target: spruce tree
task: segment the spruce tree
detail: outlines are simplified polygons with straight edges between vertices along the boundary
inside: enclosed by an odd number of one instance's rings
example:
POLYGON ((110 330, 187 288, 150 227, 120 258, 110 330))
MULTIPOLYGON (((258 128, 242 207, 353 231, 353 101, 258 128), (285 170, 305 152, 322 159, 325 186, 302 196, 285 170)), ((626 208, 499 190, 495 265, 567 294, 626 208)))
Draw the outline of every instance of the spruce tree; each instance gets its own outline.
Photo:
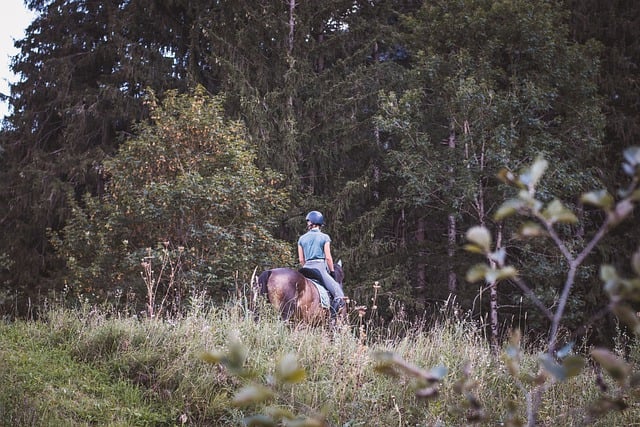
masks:
POLYGON ((149 86, 160 94, 171 88, 185 88, 188 84, 185 55, 192 44, 184 30, 191 27, 189 7, 151 2, 64 0, 29 1, 29 7, 38 14, 27 30, 25 38, 16 42, 19 52, 11 68, 22 78, 11 87, 12 114, 7 120, 0 136, 2 151, 0 178, 0 205, 4 213, 0 221, 3 236, 0 249, 9 259, 10 268, 3 269, 1 283, 11 292, 41 295, 58 283, 57 276, 63 265, 54 255, 48 240, 48 230, 59 230, 69 217, 68 194, 78 198, 86 192, 98 195, 105 190, 100 174, 102 161, 114 152, 123 137, 131 132, 131 125, 148 114, 141 98, 149 86))

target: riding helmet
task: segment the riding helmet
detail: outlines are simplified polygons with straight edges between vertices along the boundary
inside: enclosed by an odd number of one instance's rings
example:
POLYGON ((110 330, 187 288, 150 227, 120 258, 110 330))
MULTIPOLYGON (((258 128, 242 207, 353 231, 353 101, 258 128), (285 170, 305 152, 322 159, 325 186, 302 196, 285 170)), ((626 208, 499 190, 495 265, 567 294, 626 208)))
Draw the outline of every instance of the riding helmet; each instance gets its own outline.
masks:
POLYGON ((306 217, 306 221, 308 221, 315 225, 320 225, 320 226, 324 225, 324 218, 322 214, 318 211, 312 211, 308 213, 306 217))

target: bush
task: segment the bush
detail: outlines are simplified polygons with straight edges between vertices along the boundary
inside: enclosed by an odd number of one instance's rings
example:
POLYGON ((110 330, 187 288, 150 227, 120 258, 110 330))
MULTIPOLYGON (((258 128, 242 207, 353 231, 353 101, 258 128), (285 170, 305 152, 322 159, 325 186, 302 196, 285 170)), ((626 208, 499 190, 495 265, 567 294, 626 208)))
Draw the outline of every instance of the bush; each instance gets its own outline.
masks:
POLYGON ((216 297, 226 297, 239 272, 252 271, 256 265, 286 265, 293 259, 290 245, 274 238, 270 233, 287 204, 288 194, 280 176, 269 170, 260 170, 254 165, 255 155, 242 124, 223 118, 223 97, 209 97, 201 87, 190 94, 181 96, 171 91, 161 106, 152 94, 149 99, 152 120, 137 127, 136 136, 126 141, 115 156, 103 163, 103 174, 107 181, 104 194, 99 198, 86 194, 81 205, 73 201, 73 216, 62 232, 53 237, 58 252, 66 262, 70 272, 68 283, 75 291, 89 296, 105 294, 113 299, 116 291, 129 295, 139 303, 145 295, 145 310, 152 316, 168 309, 179 310, 183 305, 183 299, 193 288, 204 289, 216 297))

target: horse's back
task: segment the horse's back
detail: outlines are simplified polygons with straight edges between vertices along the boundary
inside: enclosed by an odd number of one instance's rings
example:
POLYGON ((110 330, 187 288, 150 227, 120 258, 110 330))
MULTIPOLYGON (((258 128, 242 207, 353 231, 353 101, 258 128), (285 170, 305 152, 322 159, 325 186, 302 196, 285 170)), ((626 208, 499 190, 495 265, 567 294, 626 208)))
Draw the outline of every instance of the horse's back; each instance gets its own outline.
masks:
POLYGON ((324 313, 321 303, 319 293, 314 284, 309 280, 299 271, 284 267, 268 270, 260 274, 258 281, 260 285, 261 294, 266 295, 269 302, 275 306, 281 313, 282 319, 288 319, 295 314, 304 320, 311 323, 318 317, 324 313))

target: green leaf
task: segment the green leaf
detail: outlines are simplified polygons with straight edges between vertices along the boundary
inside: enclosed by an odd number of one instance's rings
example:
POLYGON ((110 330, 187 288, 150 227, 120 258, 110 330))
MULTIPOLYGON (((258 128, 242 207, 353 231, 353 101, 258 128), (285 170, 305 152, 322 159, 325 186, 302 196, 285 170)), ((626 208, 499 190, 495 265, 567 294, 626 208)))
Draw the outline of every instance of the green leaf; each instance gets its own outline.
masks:
POLYGON ((563 205, 561 201, 555 199, 549 204, 542 214, 544 218, 552 224, 557 223, 566 223, 573 224, 578 222, 578 219, 574 213, 563 205))
POLYGON ((396 377, 399 376, 396 366, 393 353, 386 351, 377 351, 373 353, 373 357, 377 362, 374 368, 376 372, 392 377, 396 377))
POLYGON ((515 214, 520 210, 526 207, 526 203, 520 199, 511 199, 506 201, 499 207, 497 211, 494 215, 494 221, 500 221, 506 218, 515 214))
POLYGON ((248 352, 247 348, 238 341, 234 339, 229 346, 229 351, 227 355, 226 361, 226 365, 234 374, 241 375, 245 374, 244 367, 246 360, 248 352))
POLYGON ((479 254, 485 254, 485 253, 482 248, 474 244, 467 244, 463 246, 463 249, 467 251, 468 252, 479 254))
POLYGON ((613 411, 622 411, 628 408, 628 404, 627 404, 620 398, 612 398, 608 396, 602 396, 590 404, 588 410, 590 415, 597 417, 603 416, 613 411))
MULTIPOLYGON (((623 163, 622 166, 623 171, 629 176, 634 176, 636 171, 636 167, 628 163, 623 163)), ((626 197, 628 193, 624 192, 620 193, 622 194, 626 197)))
POLYGON ((574 345, 574 342, 569 342, 556 352, 557 357, 561 359, 562 359, 568 356, 572 350, 574 345))
POLYGON ((484 253, 490 252, 492 242, 492 238, 490 232, 486 227, 480 226, 474 226, 467 231, 466 236, 467 240, 476 245, 482 249, 484 253))
POLYGON ((564 358, 562 365, 565 371, 567 378, 575 377, 581 373, 586 363, 583 357, 574 355, 564 358))
POLYGON ((636 335, 640 335, 640 320, 637 315, 635 310, 627 305, 623 304, 616 304, 612 309, 612 311, 618 318, 622 322, 628 326, 636 335))
POLYGON ((618 280, 619 276, 618 277, 617 271, 614 266, 606 264, 602 264, 600 268, 600 277, 602 281, 618 280))
POLYGON ((630 201, 625 199, 617 203, 614 210, 609 212, 608 220, 612 226, 616 225, 625 219, 632 212, 634 208, 634 204, 630 201))
POLYGON ((485 280, 486 275, 489 269, 489 267, 485 264, 477 264, 468 270, 466 275, 466 279, 469 283, 473 283, 477 282, 481 280, 485 280))
POLYGON ((543 206, 542 202, 538 200, 528 192, 522 189, 518 194, 519 199, 521 199, 530 210, 535 213, 539 212, 543 206))
POLYGON ((306 378, 306 373, 304 369, 299 367, 297 356, 294 354, 286 354, 280 361, 277 366, 276 372, 276 376, 279 381, 286 383, 298 383, 302 381, 306 378))
POLYGON ((285 425, 288 427, 323 427, 326 425, 324 421, 313 418, 307 417, 300 417, 290 420, 288 420, 285 425))
POLYGON ((249 417, 245 417, 243 420, 243 425, 250 427, 275 427, 278 425, 277 421, 268 416, 261 414, 257 414, 249 417))
POLYGON ((526 187, 530 189, 534 189, 545 172, 548 166, 548 162, 543 158, 540 155, 535 161, 530 168, 526 169, 523 173, 520 174, 520 180, 526 187))
POLYGON ((506 250, 503 248, 501 248, 496 251, 493 252, 488 255, 490 259, 494 261, 499 265, 504 265, 506 257, 506 250))
POLYGON ((512 279, 516 277, 517 277, 517 271, 515 267, 509 266, 507 266, 500 269, 499 268, 499 273, 497 279, 498 281, 512 279))
POLYGON ((612 195, 604 189, 583 194, 580 199, 582 203, 587 204, 607 210, 609 210, 613 207, 614 203, 614 199, 612 195))
POLYGON ((289 420, 295 418, 295 414, 289 409, 278 405, 273 405, 265 408, 264 413, 273 419, 281 420, 285 419, 289 420))
POLYGON ((519 347, 512 345, 510 345, 505 348, 505 356, 511 359, 518 358, 520 357, 520 351, 519 347))
POLYGON ((216 351, 217 352, 202 351, 198 356, 201 360, 207 363, 212 364, 217 364, 221 363, 224 359, 224 354, 220 352, 216 351))
POLYGON ((546 231, 538 224, 531 222, 525 222, 520 228, 518 232, 518 236, 524 238, 531 238, 546 235, 546 231))
POLYGON ((626 162, 635 167, 639 165, 640 165, 640 147, 636 146, 633 146, 628 148, 624 150, 623 155, 624 158, 626 162))
POLYGON ((611 377, 622 385, 631 372, 631 368, 630 365, 608 350, 603 348, 596 348, 591 351, 591 355, 611 377))
POLYGON ((508 345, 505 350, 504 355, 504 361, 509 372, 513 377, 517 377, 520 373, 520 349, 517 347, 512 345, 508 345))
POLYGON ((616 270, 614 266, 608 265, 602 265, 600 268, 600 277, 604 284, 604 291, 610 296, 618 295, 621 289, 621 281, 618 275, 616 270))
POLYGON ((439 381, 444 379, 448 372, 448 370, 446 366, 440 365, 435 367, 430 370, 430 376, 432 380, 439 381))
POLYGON ((523 372, 518 376, 519 380, 526 384, 531 385, 533 385, 539 382, 539 378, 534 376, 529 373, 525 372, 523 372))
POLYGON ((546 372, 547 372, 558 381, 562 381, 566 380, 567 376, 567 371, 565 367, 559 364, 548 354, 543 354, 539 356, 539 358, 542 366, 546 372))
POLYGON ((504 183, 511 186, 515 187, 522 188, 523 186, 519 179, 517 175, 505 168, 503 168, 497 173, 497 178, 504 183))
POLYGON ((506 267, 498 269, 488 269, 485 275, 485 279, 487 283, 493 283, 514 278, 517 276, 517 271, 514 267, 510 266, 506 266, 506 267))
POLYGON ((623 298, 630 302, 640 301, 640 278, 635 278, 631 279, 625 279, 620 281, 621 286, 622 288, 619 293, 623 298))
POLYGON ((236 406, 248 406, 258 404, 266 401, 272 398, 274 395, 272 391, 266 387, 258 384, 244 387, 238 391, 232 400, 232 404, 236 406))

